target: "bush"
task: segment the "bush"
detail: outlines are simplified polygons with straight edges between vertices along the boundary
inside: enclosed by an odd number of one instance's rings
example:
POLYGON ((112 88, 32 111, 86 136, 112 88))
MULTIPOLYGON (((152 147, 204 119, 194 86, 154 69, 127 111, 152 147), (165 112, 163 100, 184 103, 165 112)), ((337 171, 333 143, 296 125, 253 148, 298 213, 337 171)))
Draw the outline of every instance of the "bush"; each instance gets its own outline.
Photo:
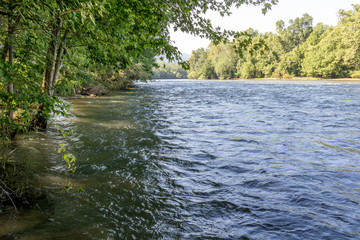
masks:
POLYGON ((350 77, 353 78, 360 78, 360 71, 354 71, 350 72, 350 77))

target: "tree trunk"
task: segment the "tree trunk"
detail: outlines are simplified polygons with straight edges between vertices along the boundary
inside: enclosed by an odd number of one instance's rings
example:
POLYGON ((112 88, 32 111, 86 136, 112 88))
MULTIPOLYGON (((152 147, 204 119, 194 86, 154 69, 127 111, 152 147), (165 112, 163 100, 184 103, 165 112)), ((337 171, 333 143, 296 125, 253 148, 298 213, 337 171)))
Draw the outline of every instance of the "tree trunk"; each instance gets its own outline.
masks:
POLYGON ((4 20, 3 16, 0 16, 0 30, 3 23, 3 18, 4 20))
MULTIPOLYGON (((62 39, 60 41, 60 33, 62 25, 62 22, 60 18, 58 18, 53 30, 46 58, 46 66, 44 74, 43 83, 42 85, 45 93, 46 92, 51 98, 54 94, 54 87, 56 83, 58 76, 60 70, 62 65, 62 60, 64 53, 64 48, 66 40, 70 32, 69 30, 66 30, 64 34, 62 39)), ((46 103, 44 103, 39 106, 35 122, 35 126, 39 128, 43 128, 43 129, 47 127, 47 117, 44 113, 46 108, 46 103)))
MULTIPOLYGON (((8 39, 6 39, 3 49, 2 58, 3 62, 7 62, 8 60, 9 52, 9 48, 8 39)), ((13 120, 13 111, 11 105, 12 104, 8 104, 7 108, 7 114, 10 119, 13 120)), ((13 94, 13 82, 9 81, 8 82, 8 90, 7 94, 9 95, 13 94)), ((6 69, 5 74, 6 76, 6 72, 8 72, 6 69)), ((6 77, 9 78, 9 76, 6 77)))
MULTIPOLYGON (((14 59, 14 52, 13 39, 15 31, 16 26, 19 22, 20 20, 20 16, 17 17, 15 21, 10 17, 12 16, 8 16, 8 20, 7 35, 5 43, 3 48, 2 59, 4 62, 8 62, 11 69, 14 59)), ((9 80, 12 76, 11 75, 9 76, 8 74, 8 84, 7 82, 8 94, 9 96, 14 94, 14 82, 9 80)), ((8 116, 12 121, 14 117, 14 112, 10 103, 8 106, 8 116)), ((8 70, 8 72, 12 72, 9 69, 8 70)))
MULTIPOLYGON (((14 93, 14 83, 11 81, 9 81, 8 84, 8 93, 9 95, 13 95, 14 93)), ((13 61, 13 46, 9 46, 9 63, 12 63, 13 61)), ((9 118, 12 120, 14 119, 14 111, 12 107, 10 106, 12 105, 10 105, 8 113, 9 118)))
MULTIPOLYGON (((14 53, 13 38, 15 30, 15 27, 18 21, 14 22, 9 18, 9 24, 8 35, 9 39, 8 48, 8 62, 10 63, 10 67, 13 63, 14 57, 14 53)), ((14 93, 14 85, 13 81, 9 81, 8 84, 8 93, 9 95, 13 95, 14 93)), ((12 108, 10 106, 9 111, 9 117, 12 121, 14 117, 14 113, 12 108)))
POLYGON ((59 46, 57 50, 57 54, 54 71, 52 82, 51 96, 54 92, 53 88, 55 85, 56 84, 59 72, 62 66, 62 61, 64 54, 65 56, 65 51, 64 46, 65 48, 65 43, 70 32, 69 30, 66 30, 61 41, 59 46))
POLYGON ((44 116, 45 108, 45 103, 43 103, 38 107, 37 112, 37 113, 32 123, 32 127, 35 128, 46 129, 47 125, 47 118, 48 117, 44 116))
POLYGON ((48 52, 46 58, 46 66, 44 75, 43 84, 44 89, 50 97, 53 93, 53 84, 54 70, 54 66, 56 61, 58 49, 60 30, 62 26, 62 22, 60 18, 59 18, 52 33, 51 40, 49 45, 48 52))

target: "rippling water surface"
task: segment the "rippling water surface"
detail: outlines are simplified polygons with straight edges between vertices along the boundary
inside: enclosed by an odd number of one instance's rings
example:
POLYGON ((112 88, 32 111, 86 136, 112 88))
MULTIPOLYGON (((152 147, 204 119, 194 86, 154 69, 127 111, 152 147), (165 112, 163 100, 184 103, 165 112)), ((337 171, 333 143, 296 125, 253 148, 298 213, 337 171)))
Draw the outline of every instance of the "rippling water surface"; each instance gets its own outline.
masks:
POLYGON ((70 99, 75 105, 71 117, 67 119, 56 118, 54 123, 66 129, 73 129, 75 133, 64 140, 54 129, 19 137, 16 158, 26 162, 28 166, 37 176, 39 186, 44 186, 51 201, 49 205, 21 212, 18 216, 6 215, 0 217, 0 236, 16 239, 360 239, 360 84, 327 82, 213 81, 178 81, 164 80, 139 85, 133 90, 99 98, 70 99), (69 151, 76 156, 78 169, 75 174, 66 179, 64 164, 56 150, 62 141, 66 142, 69 151), (76 188, 80 186, 86 190, 82 193, 64 192, 63 187, 69 179, 76 188))

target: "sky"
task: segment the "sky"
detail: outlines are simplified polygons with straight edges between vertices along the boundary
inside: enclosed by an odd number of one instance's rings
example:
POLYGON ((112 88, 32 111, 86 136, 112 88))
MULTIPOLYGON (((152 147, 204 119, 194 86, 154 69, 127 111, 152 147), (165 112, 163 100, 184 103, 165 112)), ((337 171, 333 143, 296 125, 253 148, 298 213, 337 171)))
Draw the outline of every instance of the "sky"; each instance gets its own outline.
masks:
MULTIPOLYGON (((249 6, 244 5, 238 9, 234 8, 233 13, 230 17, 226 17, 222 18, 219 14, 212 12, 207 13, 206 17, 209 18, 214 26, 219 26, 225 29, 240 31, 246 30, 250 27, 263 33, 268 32, 276 32, 276 28, 275 23, 279 20, 283 20, 287 27, 289 20, 299 17, 306 13, 313 17, 313 23, 314 27, 317 23, 321 22, 328 25, 337 25, 339 19, 337 13, 341 9, 348 10, 352 10, 352 4, 360 4, 360 0, 279 0, 279 3, 272 8, 266 15, 263 15, 261 11, 261 7, 249 6)), ((183 33, 179 31, 175 32, 171 31, 171 37, 172 39, 181 52, 191 54, 192 51, 202 47, 206 48, 210 42, 209 40, 183 33)))

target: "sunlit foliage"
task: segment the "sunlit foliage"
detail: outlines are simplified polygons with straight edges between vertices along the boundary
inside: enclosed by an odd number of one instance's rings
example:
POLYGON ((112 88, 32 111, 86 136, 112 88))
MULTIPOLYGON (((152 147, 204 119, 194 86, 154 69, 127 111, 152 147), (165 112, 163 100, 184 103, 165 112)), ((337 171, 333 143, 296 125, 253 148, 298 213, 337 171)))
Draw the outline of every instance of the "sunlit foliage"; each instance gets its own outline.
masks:
POLYGON ((237 41, 243 41, 245 36, 240 36, 233 41, 225 44, 210 44, 208 49, 199 49, 195 51, 189 61, 190 65, 189 77, 194 78, 214 79, 239 78, 283 78, 304 77, 327 78, 342 78, 359 77, 360 70, 359 66, 360 54, 360 5, 353 5, 353 9, 349 11, 340 10, 339 13, 340 20, 337 26, 329 27, 321 23, 313 26, 312 17, 306 14, 301 17, 290 20, 288 26, 281 20, 276 23, 277 33, 269 33, 261 34, 251 28, 246 32, 253 37, 246 50, 239 52, 236 47, 237 41), (209 62, 211 63, 215 73, 209 71, 205 73, 203 69, 209 66, 209 62))

